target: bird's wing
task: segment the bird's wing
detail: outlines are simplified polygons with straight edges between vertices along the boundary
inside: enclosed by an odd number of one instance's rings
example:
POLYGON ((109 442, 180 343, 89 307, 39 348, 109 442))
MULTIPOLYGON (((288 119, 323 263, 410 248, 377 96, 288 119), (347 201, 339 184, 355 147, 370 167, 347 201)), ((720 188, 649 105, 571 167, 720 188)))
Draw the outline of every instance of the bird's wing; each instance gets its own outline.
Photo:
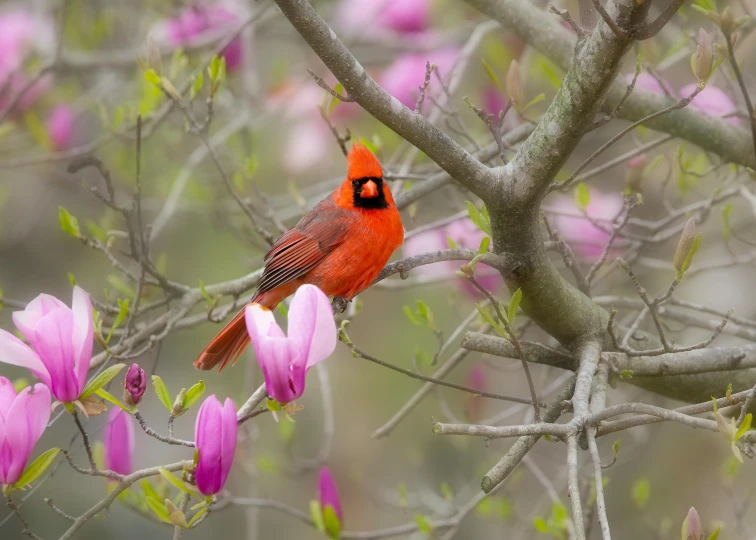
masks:
POLYGON ((320 203, 299 222, 297 226, 285 233, 272 247, 265 257, 265 269, 257 290, 258 294, 268 291, 301 277, 313 268, 345 240, 349 218, 348 213, 333 203, 329 197, 320 203))

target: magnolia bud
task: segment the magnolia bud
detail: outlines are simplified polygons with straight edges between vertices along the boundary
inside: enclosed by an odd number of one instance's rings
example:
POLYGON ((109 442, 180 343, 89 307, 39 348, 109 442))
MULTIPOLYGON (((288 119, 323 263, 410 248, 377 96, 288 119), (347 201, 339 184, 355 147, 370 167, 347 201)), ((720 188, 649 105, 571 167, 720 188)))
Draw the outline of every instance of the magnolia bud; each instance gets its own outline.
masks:
POLYGON ((468 264, 464 264, 460 266, 460 269, 463 274, 468 277, 472 277, 474 276, 474 272, 473 268, 469 265, 468 264))
POLYGON ((186 529, 189 528, 184 513, 169 499, 165 499, 164 503, 165 507, 168 512, 171 523, 176 526, 186 529))
POLYGON ((712 44, 708 34, 702 27, 699 32, 697 49, 691 60, 691 66, 694 73, 699 81, 705 81, 709 76, 711 72, 713 64, 712 44))
POLYGON ((695 508, 691 507, 686 518, 683 533, 683 540, 704 540, 704 534, 699 515, 695 508))
POLYGON ((629 190, 636 192, 642 192, 641 186, 644 176, 644 170, 647 163, 647 157, 645 154, 641 154, 628 162, 628 168, 625 175, 625 182, 629 190))
POLYGON ((681 271, 685 260, 686 259, 695 240, 695 230, 696 224, 694 218, 691 217, 686 223, 680 237, 674 256, 674 266, 676 270, 681 271))
POLYGON ((186 410, 183 406, 184 401, 186 396, 187 390, 186 388, 182 388, 175 400, 171 411, 171 415, 175 417, 181 416, 186 410))
POLYGON ((721 14, 721 18, 720 27, 722 31, 726 33, 731 32, 734 28, 735 23, 734 18, 730 9, 728 5, 721 14))
POLYGON ((146 390, 146 376, 144 370, 139 367, 135 362, 129 368, 123 384, 124 388, 123 396, 124 402, 132 408, 140 402, 146 390))
POLYGON ((506 76, 506 86, 509 99, 519 107, 524 104, 524 84, 523 79, 519 65, 516 60, 512 60, 506 76))

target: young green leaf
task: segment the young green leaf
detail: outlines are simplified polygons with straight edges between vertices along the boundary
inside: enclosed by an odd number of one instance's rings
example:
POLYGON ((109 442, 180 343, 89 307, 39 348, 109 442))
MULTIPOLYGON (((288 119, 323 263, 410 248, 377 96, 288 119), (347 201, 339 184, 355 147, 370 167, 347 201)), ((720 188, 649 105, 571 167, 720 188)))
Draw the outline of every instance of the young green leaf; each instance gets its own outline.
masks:
POLYGON ((483 254, 487 253, 490 245, 491 240, 489 236, 484 236, 481 241, 479 247, 478 254, 483 254))
POLYGON ((694 257, 700 246, 701 242, 701 235, 697 234, 690 249, 682 264, 681 268, 677 275, 677 279, 681 280, 689 267, 694 257))
POLYGON ((325 531, 325 525, 323 519, 323 514, 321 506, 319 500, 311 500, 309 505, 310 515, 311 518, 315 527, 319 532, 324 533, 325 531))
POLYGON ((191 528, 193 524, 209 511, 209 507, 205 506, 195 513, 189 521, 188 523, 188 527, 191 528))
POLYGON ((98 396, 107 401, 119 407, 123 410, 130 413, 132 412, 132 409, 127 406, 121 402, 111 394, 104 389, 105 388, 101 388, 93 392, 98 396))
POLYGON ((576 186, 575 192, 575 199, 578 205, 582 210, 586 210, 591 200, 591 195, 589 190, 585 183, 581 182, 576 186))
POLYGON ((62 231, 66 232, 75 238, 81 238, 81 232, 77 218, 70 214, 63 206, 59 206, 59 220, 62 231))
POLYGON ((84 399, 106 385, 119 374, 122 369, 126 367, 126 364, 119 363, 108 368, 99 374, 86 385, 80 399, 84 399))
POLYGON ((471 201, 467 201, 468 211, 471 219, 476 226, 483 231, 486 235, 491 236, 491 232, 489 220, 485 219, 483 215, 471 201))
POLYGON ((326 505, 323 511, 323 519, 325 530, 332 539, 338 540, 341 529, 341 524, 339 519, 335 512, 334 508, 330 505, 326 505))
POLYGON ((487 323, 491 326, 503 337, 507 337, 507 333, 500 325, 491 315, 488 311, 481 308, 480 305, 476 304, 476 308, 483 319, 487 323))
POLYGON ((185 396, 182 404, 182 408, 186 410, 190 408, 194 404, 201 398, 205 390, 205 385, 204 381, 200 381, 188 389, 185 396))
POLYGON ((192 86, 191 95, 191 99, 194 99, 198 95, 202 88, 204 83, 204 73, 200 72, 198 76, 196 77, 192 86))
POLYGON ((410 306, 403 306, 403 310, 405 314, 412 324, 416 325, 421 326, 423 325, 423 321, 421 321, 415 313, 410 306))
POLYGON ((747 433, 751 426, 752 420, 752 414, 748 413, 745 418, 743 422, 738 429, 735 435, 735 440, 737 441, 747 433))
POLYGON ((649 500, 650 494, 650 481, 646 478, 641 478, 634 483, 632 489, 632 499, 638 509, 639 510, 643 510, 649 500))
POLYGON ((28 465, 17 482, 13 484, 13 488, 20 489, 30 484, 40 477, 53 461, 60 451, 60 448, 53 448, 41 454, 31 465, 28 465))
POLYGON ((115 330, 122 324, 126 317, 128 313, 129 305, 129 299, 127 298, 123 300, 118 299, 119 311, 111 327, 111 329, 105 341, 108 343, 112 337, 115 330))
POLYGON ((429 536, 433 535, 433 528, 431 524, 426 517, 420 514, 415 514, 414 519, 420 531, 429 536))
POLYGON ((481 58, 482 65, 488 76, 497 88, 503 92, 505 92, 505 88, 498 77, 493 69, 485 59, 481 58))
POLYGON ((152 375, 152 383, 155 393, 162 404, 170 411, 171 411, 173 407, 173 403, 169 393, 165 384, 160 376, 156 375, 152 375))
POLYGON ((172 485, 181 491, 195 497, 200 500, 203 498, 194 490, 189 487, 179 478, 171 472, 163 468, 159 468, 159 472, 163 478, 164 478, 172 485))
POLYGON ((149 508, 157 518, 161 521, 165 523, 171 524, 170 516, 163 502, 156 498, 151 496, 146 496, 145 500, 149 508))
POLYGON ((507 314, 508 320, 510 327, 514 324, 515 317, 521 301, 522 299, 522 292, 519 287, 513 294, 510 301, 507 314))
POLYGON ((149 69, 145 71, 144 77, 147 82, 159 88, 161 87, 161 78, 154 69, 149 69))

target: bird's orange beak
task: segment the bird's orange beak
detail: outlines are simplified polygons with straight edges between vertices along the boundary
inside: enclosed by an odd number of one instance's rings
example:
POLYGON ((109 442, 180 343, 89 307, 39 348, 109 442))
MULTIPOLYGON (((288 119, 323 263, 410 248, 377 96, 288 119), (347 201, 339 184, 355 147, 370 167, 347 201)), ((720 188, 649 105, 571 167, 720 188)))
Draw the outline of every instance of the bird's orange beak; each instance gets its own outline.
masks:
POLYGON ((369 179, 362 187, 360 193, 360 198, 373 198, 378 197, 379 193, 378 192, 378 188, 375 182, 369 179))

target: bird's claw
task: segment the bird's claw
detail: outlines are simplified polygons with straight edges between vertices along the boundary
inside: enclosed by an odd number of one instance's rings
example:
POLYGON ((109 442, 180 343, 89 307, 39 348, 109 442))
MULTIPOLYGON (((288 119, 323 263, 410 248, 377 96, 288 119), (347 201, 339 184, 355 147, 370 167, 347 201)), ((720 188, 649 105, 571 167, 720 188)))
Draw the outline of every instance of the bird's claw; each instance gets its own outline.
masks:
POLYGON ((342 297, 333 297, 332 307, 334 314, 343 313, 346 309, 350 301, 342 297))

